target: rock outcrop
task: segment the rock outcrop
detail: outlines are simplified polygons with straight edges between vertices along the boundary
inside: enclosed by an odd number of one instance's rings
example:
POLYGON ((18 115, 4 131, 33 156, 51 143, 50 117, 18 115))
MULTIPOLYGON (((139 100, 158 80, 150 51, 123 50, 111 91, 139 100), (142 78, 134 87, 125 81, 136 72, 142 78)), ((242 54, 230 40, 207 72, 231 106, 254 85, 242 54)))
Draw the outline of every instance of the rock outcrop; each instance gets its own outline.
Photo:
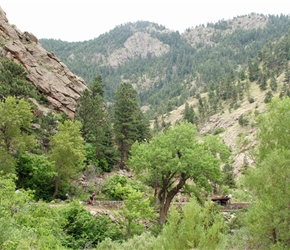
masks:
POLYGON ((0 6, 0 56, 12 59, 17 63, 21 65, 28 71, 27 80, 31 82, 35 85, 39 92, 43 93, 47 98, 51 109, 64 112, 71 118, 73 118, 76 108, 76 104, 82 93, 87 87, 87 86, 83 79, 75 75, 51 52, 46 51, 41 45, 33 34, 28 32, 22 32, 9 23, 5 13, 0 6))
POLYGON ((124 47, 120 49, 116 50, 110 55, 108 59, 109 65, 115 67, 124 62, 135 57, 140 56, 144 58, 150 54, 150 55, 158 57, 169 51, 170 47, 169 45, 165 44, 156 38, 151 37, 150 34, 142 32, 136 32, 135 34, 128 38, 126 42, 124 43, 124 47))

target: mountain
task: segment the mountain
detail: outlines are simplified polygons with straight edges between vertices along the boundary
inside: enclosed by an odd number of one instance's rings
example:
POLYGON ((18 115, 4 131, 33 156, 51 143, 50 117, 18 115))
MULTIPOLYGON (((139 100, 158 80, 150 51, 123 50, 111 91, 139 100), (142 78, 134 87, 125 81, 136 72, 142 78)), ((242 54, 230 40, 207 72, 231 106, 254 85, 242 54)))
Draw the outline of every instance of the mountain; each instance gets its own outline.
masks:
POLYGON ((0 48, 1 58, 11 59, 16 63, 20 65, 28 72, 27 76, 27 80, 33 84, 37 88, 38 92, 45 96, 47 100, 49 109, 60 111, 66 113, 69 117, 73 118, 76 108, 76 104, 82 93, 87 87, 85 81, 80 77, 72 73, 68 68, 55 54, 44 49, 41 45, 36 37, 32 33, 26 32, 22 32, 14 26, 10 24, 3 9, 0 6, 0 48))
POLYGON ((118 86, 123 82, 130 82, 139 92, 141 104, 147 111, 148 116, 152 119, 157 115, 164 114, 185 103, 188 98, 204 91, 212 84, 219 84, 220 78, 227 74, 233 74, 237 76, 241 70, 245 70, 249 60, 257 55, 259 51, 268 43, 276 41, 288 30, 290 23, 289 16, 282 15, 278 16, 270 15, 267 16, 253 13, 245 16, 239 16, 231 20, 222 20, 216 23, 210 23, 187 29, 183 34, 169 30, 158 24, 144 21, 122 24, 92 40, 72 43, 51 39, 40 39, 40 43, 48 50, 54 52, 74 73, 83 77, 89 85, 99 73, 103 78, 105 89, 105 97, 108 102, 112 102, 118 86))

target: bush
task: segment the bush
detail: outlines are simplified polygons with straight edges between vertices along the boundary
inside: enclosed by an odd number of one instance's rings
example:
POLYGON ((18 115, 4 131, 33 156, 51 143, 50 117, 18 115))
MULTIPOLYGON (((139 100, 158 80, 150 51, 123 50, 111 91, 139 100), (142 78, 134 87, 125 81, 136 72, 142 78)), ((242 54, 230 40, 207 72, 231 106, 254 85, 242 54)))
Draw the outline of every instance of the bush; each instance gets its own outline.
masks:
POLYGON ((140 183, 136 182, 135 182, 124 176, 117 174, 116 174, 112 176, 104 183, 102 191, 107 195, 108 195, 110 199, 115 200, 123 200, 124 198, 130 191, 132 189, 140 191, 144 191, 144 185, 140 183), (119 188, 122 187, 121 189, 119 188))
POLYGON ((253 97, 251 97, 248 99, 249 103, 254 103, 255 101, 253 97))
POLYGON ((217 128, 211 133, 214 135, 216 135, 224 132, 226 130, 223 128, 219 128, 221 127, 217 128))
POLYGON ((120 239, 121 235, 121 230, 114 224, 110 220, 107 216, 94 216, 81 205, 76 201, 71 203, 71 205, 63 209, 61 212, 66 220, 63 226, 63 230, 65 234, 62 239, 63 245, 72 249, 81 249, 90 248, 94 247, 108 237, 114 240, 120 239))

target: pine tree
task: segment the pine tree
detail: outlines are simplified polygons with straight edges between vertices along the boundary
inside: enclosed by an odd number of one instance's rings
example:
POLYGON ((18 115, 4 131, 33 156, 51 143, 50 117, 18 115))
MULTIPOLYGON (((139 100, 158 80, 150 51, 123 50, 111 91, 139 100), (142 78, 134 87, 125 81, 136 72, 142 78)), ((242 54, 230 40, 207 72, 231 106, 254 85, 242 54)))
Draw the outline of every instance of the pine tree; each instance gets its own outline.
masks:
POLYGON ((103 96, 104 94, 102 80, 101 76, 97 76, 91 85, 90 90, 85 90, 78 106, 76 114, 76 119, 81 121, 83 126, 82 129, 83 136, 86 142, 94 145, 95 149, 95 158, 97 161, 100 168, 106 171, 110 171, 113 166, 115 162, 115 158, 113 138, 111 125, 105 108, 103 96))
POLYGON ((275 92, 277 90, 277 86, 278 87, 276 78, 275 78, 273 74, 270 79, 270 86, 271 90, 275 92))
POLYGON ((183 119, 193 124, 197 124, 197 117, 194 111, 193 107, 186 102, 185 105, 184 113, 183 115, 183 119))
POLYGON ((146 119, 140 108, 139 103, 137 92, 130 83, 122 83, 115 95, 114 112, 114 128, 116 135, 116 141, 119 149, 120 155, 120 163, 119 165, 121 169, 124 169, 129 153, 132 144, 136 141, 143 141, 149 139, 150 136, 149 123, 146 119))

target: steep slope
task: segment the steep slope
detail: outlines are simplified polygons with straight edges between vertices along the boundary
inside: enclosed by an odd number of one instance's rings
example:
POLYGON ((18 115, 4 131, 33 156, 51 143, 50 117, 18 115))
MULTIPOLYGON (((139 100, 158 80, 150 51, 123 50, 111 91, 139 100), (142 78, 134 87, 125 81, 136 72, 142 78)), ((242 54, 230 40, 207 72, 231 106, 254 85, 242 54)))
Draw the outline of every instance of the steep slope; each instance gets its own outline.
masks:
POLYGON ((60 59, 51 52, 46 51, 41 45, 36 37, 32 34, 28 32, 22 32, 10 24, 3 9, 0 6, 0 53, 2 57, 14 60, 17 63, 21 65, 28 71, 27 80, 33 83, 40 93, 43 93, 47 98, 51 109, 63 112, 72 118, 75 111, 77 102, 83 92, 87 87, 83 79, 74 74, 62 63, 60 59))
MULTIPOLYGON (((193 107, 196 115, 201 117, 202 121, 197 124, 201 136, 208 134, 219 134, 231 149, 234 157, 233 161, 234 173, 237 175, 248 167, 255 165, 254 159, 254 155, 257 142, 256 136, 257 130, 256 124, 258 115, 267 111, 267 105, 273 97, 285 98, 290 97, 290 31, 287 31, 281 38, 274 42, 265 45, 249 65, 246 70, 246 74, 242 78, 229 80, 226 88, 228 96, 226 99, 220 89, 223 84, 224 78, 221 81, 218 88, 212 89, 208 92, 203 93, 199 98, 193 97, 187 100, 188 105, 193 107), (202 117, 202 106, 208 110, 206 117, 202 117), (243 86, 242 91, 238 89, 238 93, 232 91, 239 86, 243 86), (230 98, 230 92, 235 93, 230 98), (216 107, 215 112, 210 112, 216 107), (213 102, 215 98, 217 103, 213 102), (256 67, 252 67, 255 63, 256 67)), ((160 126, 164 126, 162 124, 174 124, 183 120, 186 112, 185 104, 173 110, 162 117, 158 117, 160 126)), ((154 128, 154 120, 150 125, 154 128)))
POLYGON ((248 15, 237 17, 231 20, 222 20, 216 23, 210 23, 189 29, 182 34, 168 30, 163 26, 148 22, 141 22, 123 24, 108 32, 92 40, 75 43, 71 43, 49 39, 41 39, 40 41, 46 49, 53 51, 62 59, 71 70, 81 76, 89 83, 99 74, 103 77, 105 88, 105 97, 108 102, 112 102, 118 86, 123 82, 131 82, 139 92, 142 105, 146 106, 148 115, 152 118, 157 114, 165 113, 183 104, 187 98, 201 91, 212 83, 218 84, 222 76, 229 73, 238 75, 241 69, 245 69, 249 60, 257 55, 264 45, 278 39, 287 31, 290 24, 289 16, 260 15, 253 13, 248 15))

